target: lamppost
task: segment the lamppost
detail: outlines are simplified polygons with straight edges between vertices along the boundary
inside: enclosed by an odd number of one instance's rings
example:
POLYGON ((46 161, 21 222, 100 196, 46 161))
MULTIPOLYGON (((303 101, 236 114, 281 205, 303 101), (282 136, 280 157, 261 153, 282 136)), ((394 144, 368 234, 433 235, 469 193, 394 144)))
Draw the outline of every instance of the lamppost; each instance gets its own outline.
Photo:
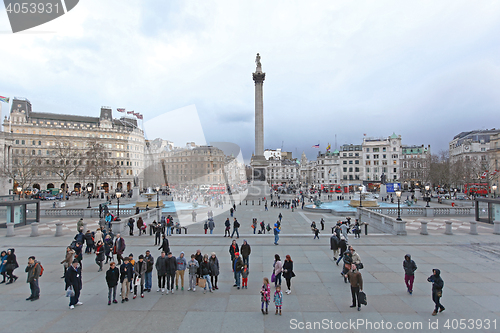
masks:
POLYGON ((90 204, 91 196, 92 186, 88 185, 90 186, 87 186, 88 200, 88 207, 86 208, 91 208, 91 202, 90 204))
POLYGON ((119 215, 120 211, 119 212, 120 206, 120 202, 119 200, 122 194, 121 192, 116 192, 117 202, 117 216, 115 220, 118 221, 120 221, 119 215))
POLYGON ((492 187, 491 187, 493 191, 493 198, 497 197, 496 196, 496 193, 497 185, 492 185, 492 187))
POLYGON ((159 192, 160 188, 158 185, 156 188, 157 200, 157 204, 156 208, 159 208, 159 192))
POLYGON ((359 186, 358 188, 360 192, 360 202, 359 207, 362 207, 362 192, 363 186, 359 186))
POLYGON ((398 201, 398 216, 396 220, 400 221, 402 220, 400 214, 400 201, 401 195, 402 193, 400 189, 399 189, 395 191, 396 193, 396 194, 398 201))
POLYGON ((428 185, 425 186, 426 194, 426 199, 427 203, 426 207, 428 208, 431 206, 429 205, 430 199, 429 192, 430 186, 428 185))
POLYGON ((22 188, 21 186, 18 186, 17 189, 19 196, 19 200, 21 200, 22 188))

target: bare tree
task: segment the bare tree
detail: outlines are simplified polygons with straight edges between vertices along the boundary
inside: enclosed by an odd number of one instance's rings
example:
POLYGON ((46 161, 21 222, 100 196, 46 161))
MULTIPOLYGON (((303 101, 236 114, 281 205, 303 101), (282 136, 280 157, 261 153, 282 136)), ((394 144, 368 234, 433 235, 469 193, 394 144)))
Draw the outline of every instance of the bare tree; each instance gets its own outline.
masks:
POLYGON ((35 179, 37 179, 42 168, 42 162, 40 158, 34 154, 30 155, 28 149, 21 149, 19 154, 14 154, 12 158, 12 165, 5 164, 1 166, 1 172, 2 176, 13 179, 13 189, 16 190, 15 187, 19 186, 23 189, 30 187, 35 179))
POLYGON ((430 160, 430 166, 429 179, 433 187, 439 187, 437 186, 445 187, 449 187, 451 182, 450 173, 450 162, 448 152, 443 150, 436 154, 432 154, 430 160))
POLYGON ((99 182, 106 177, 113 177, 119 173, 119 167, 112 162, 111 155, 112 153, 105 148, 104 145, 101 144, 94 139, 87 142, 87 150, 85 153, 85 169, 84 171, 85 175, 94 181, 95 186, 98 186, 99 182))
POLYGON ((62 140, 56 142, 55 148, 52 150, 50 158, 46 159, 45 168, 48 171, 60 177, 63 182, 64 191, 67 192, 67 182, 68 178, 75 176, 82 167, 82 158, 86 156, 68 140, 62 140))

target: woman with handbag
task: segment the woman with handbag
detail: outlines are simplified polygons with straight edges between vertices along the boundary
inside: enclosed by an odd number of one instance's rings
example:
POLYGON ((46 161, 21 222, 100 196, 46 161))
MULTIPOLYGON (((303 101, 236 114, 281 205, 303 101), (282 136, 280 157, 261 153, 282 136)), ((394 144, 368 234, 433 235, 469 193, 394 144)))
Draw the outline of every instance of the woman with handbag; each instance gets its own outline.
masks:
POLYGON ((13 274, 14 270, 19 267, 17 260, 15 253, 14 255, 15 249, 13 248, 7 250, 7 257, 5 261, 4 260, 5 266, 5 270, 9 280, 6 284, 10 284, 14 282, 19 278, 13 274))
POLYGON ((208 256, 206 253, 203 257, 203 260, 200 267, 201 277, 205 280, 204 293, 205 294, 206 292, 207 286, 208 284, 209 291, 212 292, 212 286, 210 282, 211 267, 209 262, 208 261, 208 256))
POLYGON ((98 272, 102 271, 102 268, 103 262, 105 258, 105 250, 104 245, 102 241, 98 241, 97 245, 96 246, 96 250, 95 252, 96 256, 95 261, 99 268, 98 272))
POLYGON ((291 278, 295 276, 295 274, 293 271, 293 262, 290 255, 286 255, 285 261, 283 265, 283 276, 286 280, 287 288, 286 294, 290 295, 291 291, 291 278))
POLYGON ((66 249, 66 253, 65 258, 62 262, 61 260, 61 264, 63 264, 64 269, 64 273, 62 277, 60 278, 65 278, 68 267, 72 264, 75 252, 69 245, 66 249))
POLYGON ((275 260, 273 264, 273 272, 275 283, 275 287, 279 285, 281 286, 281 278, 283 265, 279 255, 277 254, 275 254, 275 260))

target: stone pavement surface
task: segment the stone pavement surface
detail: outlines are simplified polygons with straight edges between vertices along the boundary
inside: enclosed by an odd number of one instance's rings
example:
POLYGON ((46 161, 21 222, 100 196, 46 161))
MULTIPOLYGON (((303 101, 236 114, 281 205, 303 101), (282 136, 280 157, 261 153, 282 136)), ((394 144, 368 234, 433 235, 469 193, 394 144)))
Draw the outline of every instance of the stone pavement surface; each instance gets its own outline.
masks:
MULTIPOLYGON (((275 221, 280 210, 274 209, 264 212, 264 206, 237 206, 236 216, 242 225, 238 245, 246 238, 252 248, 248 289, 234 289, 228 249, 231 240, 222 236, 222 223, 228 213, 216 217, 216 235, 203 235, 202 222, 191 225, 188 235, 176 235, 169 238, 172 252, 177 255, 182 251, 189 255, 199 249, 204 253, 216 252, 220 262, 219 290, 204 295, 199 289, 195 292, 181 291, 163 296, 156 292, 157 278, 153 273, 153 292, 127 303, 107 305, 107 289, 104 272, 98 272, 93 255, 85 255, 83 262, 83 288, 81 298, 83 304, 70 311, 68 307, 69 299, 64 296, 63 267, 59 264, 64 256, 65 248, 72 240, 74 231, 56 239, 51 232, 38 237, 29 237, 29 228, 15 229, 19 236, 7 238, 4 230, 0 230, 0 249, 15 247, 20 267, 16 272, 20 280, 10 285, 0 284, 1 332, 281 332, 295 331, 303 325, 313 325, 300 331, 319 331, 327 326, 334 332, 374 332, 403 332, 409 331, 428 332, 496 332, 500 323, 500 248, 498 235, 493 235, 490 228, 478 229, 480 235, 470 236, 465 231, 448 236, 438 229, 426 237, 413 232, 406 236, 384 235, 369 229, 369 236, 349 240, 359 254, 365 267, 362 271, 365 291, 368 297, 368 306, 363 306, 360 312, 350 308, 351 298, 349 285, 345 284, 333 260, 329 245, 330 226, 341 217, 297 211, 283 210, 283 233, 278 246, 273 245, 273 235, 250 235, 250 223, 252 216, 271 223, 275 221), (284 295, 283 316, 275 316, 273 302, 268 316, 261 315, 259 291, 264 276, 270 277, 275 252, 283 258, 287 254, 292 256, 296 276, 292 281, 292 294, 284 295), (30 293, 24 270, 29 255, 35 255, 45 268, 44 276, 40 278, 41 298, 34 302, 24 301, 30 293), (442 301, 447 310, 435 317, 431 316, 434 305, 431 299, 431 284, 426 281, 433 268, 440 268, 445 284, 442 301), (410 253, 418 265, 413 296, 406 292, 402 263, 405 253, 410 253), (319 240, 314 240, 309 228, 310 220, 318 222, 322 216, 328 223, 319 240), (461 319, 473 319, 473 330, 470 321, 466 321, 466 330, 454 329, 461 319), (351 324, 362 320, 371 322, 356 326, 351 324), (428 324, 437 322, 438 329, 431 329, 428 324), (403 323, 403 329, 395 329, 398 323, 403 323), (419 329, 404 329, 404 325, 411 326, 419 329), (388 323, 393 324, 393 329, 387 328, 388 323)), ((127 245, 126 254, 133 253, 135 258, 149 248, 155 258, 160 254, 151 236, 131 237, 125 235, 127 245)), ((67 220, 69 230, 76 229, 76 220, 67 220)))

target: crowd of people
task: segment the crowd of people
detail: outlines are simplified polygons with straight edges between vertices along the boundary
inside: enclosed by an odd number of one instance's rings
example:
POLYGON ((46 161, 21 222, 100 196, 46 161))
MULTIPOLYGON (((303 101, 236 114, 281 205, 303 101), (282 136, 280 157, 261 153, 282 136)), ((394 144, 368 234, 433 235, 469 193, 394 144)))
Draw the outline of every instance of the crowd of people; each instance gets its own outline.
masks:
MULTIPOLYGON (((155 259, 149 250, 137 255, 135 260, 133 252, 125 256, 126 244, 125 239, 119 234, 114 235, 111 228, 99 227, 94 233, 89 230, 84 232, 82 219, 77 224, 78 231, 73 241, 65 250, 65 255, 62 261, 66 295, 70 298, 69 307, 73 309, 82 303, 79 298, 82 282, 83 258, 94 256, 99 273, 103 270, 105 264, 110 263, 104 275, 108 290, 107 305, 118 303, 118 297, 122 304, 138 297, 142 298, 153 289, 153 272, 157 272, 157 292, 163 295, 185 290, 195 292, 197 288, 212 293, 219 289, 219 276, 221 272, 219 260, 215 252, 203 254, 199 249, 194 253, 187 256, 182 251, 175 257, 171 251, 167 236, 171 235, 175 225, 172 217, 168 216, 150 225, 150 235, 155 236, 155 245, 159 246, 160 255, 155 259), (186 270, 188 279, 185 284, 186 270)), ((349 242, 350 232, 358 239, 361 233, 361 225, 357 219, 352 225, 349 217, 344 221, 338 221, 332 228, 332 235, 330 239, 330 248, 337 266, 342 262, 340 275, 351 287, 352 307, 360 311, 362 304, 366 304, 363 289, 363 279, 361 271, 364 267, 361 257, 349 242)), ((261 297, 261 310, 264 315, 268 314, 269 304, 272 298, 276 308, 275 315, 281 315, 284 299, 283 294, 288 295, 292 293, 292 279, 295 275, 292 258, 288 253, 282 261, 280 254, 275 254, 270 278, 264 277, 260 291, 261 297), (281 290, 282 278, 286 284, 286 292, 281 290)), ((231 271, 236 289, 247 289, 250 275, 250 259, 252 248, 246 239, 238 246, 240 224, 234 215, 237 208, 234 204, 231 208, 232 224, 228 216, 225 222, 225 237, 233 238, 228 250, 231 261, 231 271)), ((27 300, 36 301, 40 296, 39 279, 44 271, 42 265, 34 256, 30 256, 25 270, 31 293, 27 300)), ((1 283, 12 284, 19 278, 13 272, 19 267, 14 249, 8 249, 0 254, 0 272, 4 278, 1 283)), ((428 280, 432 285, 432 298, 435 304, 434 316, 445 309, 440 302, 444 285, 439 269, 434 269, 428 280)), ((408 293, 413 294, 414 274, 418 267, 410 254, 406 254, 403 261, 404 279, 408 293)), ((253 218, 251 224, 252 229, 261 233, 270 232, 270 225, 253 218)), ((274 244, 278 245, 283 217, 280 211, 277 221, 272 229, 275 237, 274 244)), ((204 228, 212 233, 215 227, 213 216, 209 210, 204 228)), ((325 221, 321 219, 319 228, 313 220, 310 228, 319 240, 319 230, 325 230, 325 221)), ((145 224, 138 222, 130 227, 131 234, 135 224, 140 235, 145 233, 145 224)), ((271 207, 285 205, 277 201, 271 201, 271 207)))

